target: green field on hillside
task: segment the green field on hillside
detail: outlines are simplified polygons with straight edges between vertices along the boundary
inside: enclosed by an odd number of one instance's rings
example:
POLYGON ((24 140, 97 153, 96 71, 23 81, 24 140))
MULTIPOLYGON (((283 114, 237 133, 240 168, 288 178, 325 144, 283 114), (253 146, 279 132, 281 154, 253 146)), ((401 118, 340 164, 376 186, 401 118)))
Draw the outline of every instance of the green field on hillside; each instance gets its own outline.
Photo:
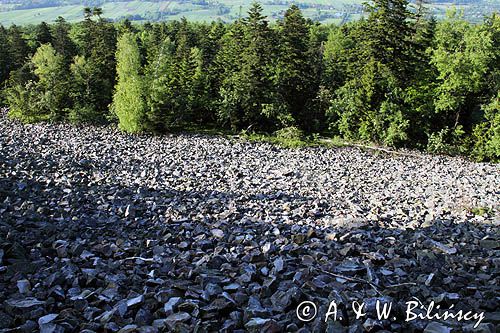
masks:
MULTIPOLYGON (((225 21, 232 21, 245 14, 252 0, 222 0, 216 1, 179 0, 175 1, 161 1, 157 2, 147 1, 103 1, 102 6, 105 17, 114 20, 120 20, 126 18, 136 21, 150 21, 173 20, 185 17, 190 20, 199 21, 210 21, 219 19, 225 21)), ((305 16, 320 22, 339 23, 359 18, 362 13, 362 4, 365 0, 304 0, 297 2, 289 1, 269 0, 262 1, 266 15, 272 20, 280 18, 291 3, 298 3, 303 11, 305 16)), ((84 6, 76 1, 61 1, 61 6, 53 7, 21 9, 28 6, 22 0, 16 1, 1 0, 0 5, 0 24, 6 25, 15 24, 22 25, 39 23, 43 21, 52 23, 59 15, 72 22, 81 20, 84 6)), ((481 0, 467 4, 454 2, 434 2, 428 6, 438 18, 445 14, 446 10, 455 6, 464 9, 466 18, 472 21, 479 21, 486 15, 500 9, 500 0, 481 0)), ((43 7, 43 0, 38 5, 43 7)))

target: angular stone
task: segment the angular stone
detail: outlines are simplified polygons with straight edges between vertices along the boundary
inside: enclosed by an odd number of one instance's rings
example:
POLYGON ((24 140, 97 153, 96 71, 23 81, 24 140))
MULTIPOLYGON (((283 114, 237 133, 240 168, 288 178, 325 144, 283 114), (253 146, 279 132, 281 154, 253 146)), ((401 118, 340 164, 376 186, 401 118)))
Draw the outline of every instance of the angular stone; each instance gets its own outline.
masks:
POLYGON ((182 323, 189 321, 191 317, 188 313, 184 312, 178 312, 180 313, 175 313, 168 316, 166 319, 165 323, 170 330, 173 330, 177 324, 182 323))
POLYGON ((253 318, 248 322, 245 325, 246 330, 250 333, 276 333, 281 332, 282 329, 278 323, 272 319, 266 319, 260 318, 256 317, 258 318, 253 318))

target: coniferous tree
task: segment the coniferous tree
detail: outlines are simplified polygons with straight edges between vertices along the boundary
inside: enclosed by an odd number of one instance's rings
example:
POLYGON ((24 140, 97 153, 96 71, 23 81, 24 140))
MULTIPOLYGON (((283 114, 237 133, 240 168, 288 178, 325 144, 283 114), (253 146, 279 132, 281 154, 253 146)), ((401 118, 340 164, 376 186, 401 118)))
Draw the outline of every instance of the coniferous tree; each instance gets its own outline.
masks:
MULTIPOLYGON (((116 73, 115 53, 116 49, 116 30, 112 23, 101 17, 102 11, 98 8, 91 9, 85 7, 84 12, 85 19, 79 27, 77 38, 80 53, 85 59, 80 63, 85 63, 86 73, 92 83, 89 87, 90 91, 86 92, 87 99, 85 108, 86 112, 95 115, 94 121, 99 122, 105 122, 109 116, 108 108, 112 101, 113 91, 115 83, 116 73)), ((82 91, 82 89, 78 88, 74 91, 82 91)))
POLYGON ((56 20, 56 24, 52 28, 52 44, 57 53, 63 56, 66 65, 69 66, 77 52, 75 44, 69 36, 70 26, 63 17, 59 17, 56 20))
POLYGON ((70 95, 73 102, 73 107, 69 115, 70 121, 79 123, 80 122, 92 122, 97 116, 93 107, 90 106, 89 101, 92 97, 91 92, 91 76, 92 70, 89 63, 84 56, 76 56, 70 66, 71 81, 70 90, 70 95))
POLYGON ((137 31, 137 30, 132 24, 131 22, 128 18, 119 23, 118 29, 118 34, 121 35, 125 33, 136 33, 137 31))
POLYGON ((413 53, 412 64, 413 72, 411 75, 411 81, 405 91, 404 98, 404 103, 407 105, 408 117, 414 125, 408 128, 408 134, 410 139, 417 146, 423 146, 427 140, 428 135, 435 129, 437 122, 435 119, 435 92, 437 84, 436 79, 438 74, 435 66, 431 64, 431 50, 434 46, 436 25, 435 17, 425 18, 426 10, 422 1, 418 8, 415 24, 415 32, 413 36, 413 53))
POLYGON ((6 80, 8 79, 10 71, 11 66, 11 62, 8 45, 8 39, 7 30, 0 24, 0 89, 2 89, 6 80))
POLYGON ((341 88, 337 91, 329 113, 333 120, 332 129, 349 138, 383 143, 389 145, 397 145, 406 142, 408 138, 409 119, 404 103, 404 91, 410 83, 413 48, 411 40, 412 30, 409 24, 410 13, 407 9, 408 2, 404 0, 375 0, 372 5, 367 5, 369 15, 366 21, 359 24, 364 30, 355 29, 356 50, 354 54, 355 61, 351 63, 352 78, 341 88))
POLYGON ((27 41, 23 36, 23 32, 17 25, 13 25, 7 30, 8 42, 7 46, 9 57, 9 79, 11 85, 24 85, 30 80, 34 79, 30 60, 29 62, 30 50, 27 41))
POLYGON ((172 126, 175 122, 176 114, 176 107, 174 100, 176 94, 175 87, 171 84, 175 82, 174 58, 175 46, 168 37, 158 45, 158 51, 149 54, 145 74, 145 78, 148 83, 146 86, 146 121, 145 123, 147 130, 154 132, 164 132, 172 126))
POLYGON ((292 116, 296 124, 300 127, 307 130, 311 129, 314 118, 311 114, 311 103, 316 94, 317 88, 317 82, 314 71, 309 45, 310 41, 310 29, 299 8, 295 4, 286 11, 283 21, 279 25, 279 58, 275 67, 276 75, 276 84, 278 88, 279 104, 286 108, 286 113, 292 116))
POLYGON ((337 27, 317 24, 304 18, 296 5, 289 8, 282 21, 270 28, 259 4, 252 5, 247 18, 226 25, 216 21, 211 24, 193 23, 184 20, 134 26, 128 21, 118 24, 104 20, 100 8, 86 8, 84 22, 72 25, 60 18, 50 27, 43 23, 35 27, 0 29, 0 78, 0 87, 8 87, 5 95, 13 116, 28 121, 69 119, 73 121, 100 122, 108 120, 111 101, 123 130, 162 132, 195 124, 202 125, 219 121, 235 130, 247 129, 270 132, 288 126, 296 126, 309 133, 323 130, 324 114, 327 109, 331 131, 348 139, 372 141, 390 145, 409 145, 427 148, 432 151, 469 153, 481 160, 499 160, 500 118, 499 114, 500 68, 500 16, 496 15, 486 18, 483 24, 469 24, 455 13, 438 24, 427 12, 422 0, 415 14, 408 12, 406 0, 375 0, 368 10, 367 18, 337 27), (121 36, 120 49, 116 53, 117 35, 121 36), (115 55, 121 59, 117 67, 115 55))
POLYGON ((186 27, 178 30, 177 45, 173 44, 168 37, 163 41, 157 51, 149 54, 146 69, 146 76, 148 83, 147 106, 148 129, 157 132, 162 132, 172 128, 183 126, 189 123, 202 121, 206 116, 209 104, 208 99, 207 76, 204 70, 203 53, 199 48, 189 46, 188 28, 186 27))
POLYGON ((175 57, 175 75, 173 80, 175 88, 178 92, 175 104, 177 106, 176 115, 176 122, 180 124, 189 122, 195 119, 201 119, 204 112, 207 109, 205 105, 206 99, 206 87, 202 87, 206 84, 205 76, 203 70, 203 56, 201 50, 195 47, 191 47, 190 35, 187 26, 180 28, 177 39, 177 45, 175 57))
POLYGON ((44 44, 52 44, 52 36, 51 31, 49 26, 46 22, 42 22, 36 27, 35 36, 35 40, 37 44, 37 46, 44 44))
POLYGON ((222 39, 226 31, 226 26, 219 22, 211 24, 208 34, 202 36, 200 48, 203 56, 203 67, 206 68, 206 89, 208 96, 207 95, 206 106, 207 111, 203 117, 203 122, 208 123, 214 123, 216 119, 218 105, 217 100, 220 88, 224 69, 219 67, 217 63, 217 56, 220 52, 222 48, 222 39))
POLYGON ((238 74, 242 68, 242 64, 240 58, 244 48, 244 33, 242 21, 236 21, 230 28, 221 39, 221 48, 214 61, 212 73, 212 79, 219 88, 218 95, 219 95, 218 106, 218 118, 223 124, 227 124, 233 129, 239 128, 243 117, 242 110, 239 106, 241 104, 239 100, 240 96, 236 90, 236 82, 238 78, 238 74))
POLYGON ((64 112, 68 103, 67 96, 67 73, 65 69, 63 57, 57 54, 53 47, 49 44, 44 44, 39 47, 31 60, 33 65, 36 81, 30 81, 24 84, 19 82, 7 90, 7 99, 10 109, 10 115, 23 121, 28 122, 32 122, 44 120, 62 120, 65 116, 64 112))
MULTIPOLYGON (((242 20, 243 42, 243 48, 239 54, 232 53, 241 63, 234 72, 230 71, 222 83, 220 92, 221 100, 221 106, 219 114, 221 121, 228 123, 235 129, 251 128, 272 129, 280 126, 280 116, 284 111, 276 105, 276 95, 272 82, 272 64, 274 51, 273 34, 265 18, 262 14, 262 8, 258 3, 254 3, 248 13, 248 17, 242 20)), ((237 49, 230 43, 230 48, 237 49)))
POLYGON ((311 74, 308 74, 312 84, 313 99, 308 102, 305 107, 308 120, 304 130, 309 133, 323 133, 327 128, 326 114, 331 98, 331 94, 322 84, 323 73, 325 69, 323 59, 324 46, 328 38, 330 26, 324 25, 307 20, 309 28, 309 39, 307 55, 308 62, 311 66, 311 74))
POLYGON ((365 42, 363 46, 367 56, 387 66, 399 81, 404 84, 412 72, 411 61, 413 46, 412 40, 413 30, 410 24, 409 20, 412 16, 408 9, 408 0, 374 0, 372 5, 366 5, 369 15, 367 21, 367 30, 365 33, 365 42))
POLYGON ((327 40, 324 44, 323 51, 323 63, 324 69, 321 81, 322 85, 323 85, 332 92, 341 87, 352 75, 348 70, 351 63, 349 56, 355 52, 356 45, 356 41, 350 34, 353 28, 351 28, 353 24, 334 27, 330 30, 327 40))
POLYGON ((201 125, 206 119, 214 119, 211 115, 209 87, 208 88, 209 81, 208 76, 205 70, 203 53, 201 49, 195 47, 190 50, 188 62, 188 68, 189 82, 187 82, 186 89, 188 90, 187 97, 187 106, 188 110, 187 112, 191 117, 191 121, 201 125))
POLYGON ((12 70, 20 68, 27 62, 29 53, 29 49, 26 41, 20 28, 16 25, 12 25, 8 30, 8 39, 9 43, 8 46, 11 62, 12 70))

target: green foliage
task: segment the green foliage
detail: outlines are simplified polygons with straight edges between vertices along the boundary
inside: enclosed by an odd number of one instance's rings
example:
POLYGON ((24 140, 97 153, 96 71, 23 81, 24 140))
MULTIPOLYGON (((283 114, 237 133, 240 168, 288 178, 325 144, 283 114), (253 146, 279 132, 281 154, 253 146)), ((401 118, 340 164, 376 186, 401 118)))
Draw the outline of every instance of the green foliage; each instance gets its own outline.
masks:
POLYGON ((369 15, 367 20, 366 29, 362 38, 362 42, 364 57, 372 58, 388 67, 388 68, 401 85, 407 84, 410 77, 413 71, 412 64, 413 50, 414 46, 411 40, 413 29, 409 22, 412 16, 408 9, 408 0, 374 0, 371 5, 365 5, 369 15))
POLYGON ((498 161, 500 160, 500 92, 492 101, 492 102, 484 107, 485 116, 484 117, 484 121, 474 127, 472 135, 474 145, 472 153, 475 158, 481 161, 487 160, 498 161))
POLYGON ((60 18, 52 25, 0 28, 0 83, 12 116, 27 122, 46 120, 66 120, 91 123, 118 122, 121 129, 128 132, 162 132, 206 127, 250 133, 251 138, 292 147, 320 144, 319 133, 333 136, 336 142, 352 141, 369 142, 390 146, 418 147, 434 153, 467 154, 479 160, 490 161, 499 160, 500 151, 500 15, 496 14, 486 18, 482 24, 468 24, 454 11, 441 23, 429 17, 421 4, 415 13, 409 11, 407 0, 374 0, 367 8, 367 18, 337 26, 321 25, 305 18, 298 7, 293 5, 286 11, 283 19, 269 25, 261 6, 254 2, 246 16, 231 24, 216 23, 194 23, 183 20, 133 26, 128 20, 116 24, 105 20, 101 8, 85 8, 83 22, 71 24, 60 18))
POLYGON ((73 105, 69 113, 69 120, 72 122, 79 123, 102 122, 102 114, 95 109, 91 102, 93 99, 93 89, 92 89, 94 73, 94 69, 91 63, 83 56, 76 56, 70 67, 71 81, 69 86, 70 90, 69 94, 73 105))
POLYGON ((22 67, 24 63, 28 60, 29 49, 26 41, 20 28, 16 25, 12 25, 7 31, 8 41, 7 47, 8 47, 11 66, 11 70, 17 69, 22 67))
POLYGON ((62 55, 67 67, 72 62, 73 58, 76 54, 76 46, 72 39, 69 36, 70 29, 71 27, 62 17, 58 17, 55 24, 52 28, 51 34, 52 38, 51 42, 54 48, 58 54, 62 55))
POLYGON ((140 53, 135 34, 131 33, 124 33, 118 41, 116 57, 117 63, 117 82, 113 99, 113 112, 117 115, 119 122, 119 128, 130 133, 135 133, 143 130, 145 115, 145 109, 144 86, 141 63, 140 53))
POLYGON ((301 140, 304 138, 304 134, 301 130, 296 127, 292 126, 284 128, 283 128, 275 132, 276 137, 280 139, 287 140, 301 140))
POLYGON ((37 24, 35 35, 36 33, 35 39, 37 43, 37 46, 44 44, 47 44, 52 43, 52 36, 49 25, 47 23, 43 22, 38 25, 37 24))
POLYGON ((334 90, 342 86, 345 82, 347 74, 347 69, 349 65, 349 61, 348 56, 354 47, 354 43, 353 39, 346 35, 346 26, 342 27, 335 27, 331 29, 327 40, 324 45, 323 56, 324 68, 322 83, 334 90))
POLYGON ((467 119, 469 110, 474 106, 478 104, 476 95, 483 89, 493 54, 492 49, 492 34, 481 26, 473 26, 458 17, 456 12, 451 12, 449 19, 438 24, 436 35, 436 47, 433 51, 431 62, 437 67, 439 84, 436 90, 436 98, 435 102, 436 112, 443 114, 446 122, 444 126, 456 126, 461 123, 462 117, 467 119))
POLYGON ((480 207, 473 207, 469 209, 469 212, 475 215, 480 216, 494 216, 494 210, 488 207, 484 207, 478 206, 480 207))
POLYGON ((427 151, 431 153, 438 154, 455 155, 460 154, 466 152, 467 148, 464 144, 464 135, 465 133, 462 126, 460 125, 453 129, 446 127, 442 129, 437 132, 430 134, 428 141, 427 147, 427 151))
POLYGON ((56 53, 55 49, 49 44, 44 44, 38 48, 32 59, 34 67, 34 73, 38 78, 37 86, 41 89, 43 93, 41 97, 42 100, 41 113, 44 113, 44 109, 49 115, 50 119, 57 120, 62 120, 64 117, 64 111, 67 104, 66 89, 67 79, 67 73, 64 67, 64 60, 62 56, 56 53))
POLYGON ((184 28, 178 31, 177 46, 168 38, 161 42, 158 49, 149 54, 145 72, 147 80, 150 84, 146 87, 147 119, 147 129, 156 132, 163 132, 170 129, 186 126, 191 123, 198 123, 206 119, 210 104, 208 84, 208 77, 204 69, 203 52, 197 47, 190 47, 188 33, 184 28))
POLYGON ((33 65, 35 77, 38 79, 34 82, 30 81, 25 84, 16 84, 7 91, 7 101, 10 107, 12 116, 26 122, 32 122, 44 120, 62 120, 65 116, 64 114, 67 103, 66 94, 67 74, 64 68, 64 64, 62 56, 58 54, 50 44, 44 44, 38 48, 31 61, 33 65))
POLYGON ((411 37, 412 30, 408 23, 410 15, 407 9, 407 2, 403 0, 377 0, 367 8, 370 14, 366 22, 361 22, 358 27, 331 31, 325 51, 326 82, 336 85, 345 82, 343 86, 337 89, 328 113, 332 131, 341 135, 347 139, 374 142, 394 146, 402 145, 409 139, 408 132, 409 124, 408 109, 404 102, 404 91, 410 84, 411 65, 413 61, 411 37))
POLYGON ((219 118, 223 123, 227 123, 234 129, 240 129, 250 127, 257 129, 269 129, 277 127, 279 114, 282 109, 270 106, 275 102, 276 91, 272 83, 272 69, 271 64, 274 47, 273 34, 265 18, 262 14, 262 8, 258 3, 254 3, 248 13, 248 17, 234 25, 234 30, 229 32, 223 47, 223 62, 228 65, 220 90, 220 103, 219 118))
POLYGON ((174 60, 173 55, 175 47, 168 37, 159 46, 159 51, 151 54, 148 58, 148 63, 145 72, 146 81, 148 84, 146 87, 146 102, 147 106, 146 115, 147 120, 146 125, 147 129, 154 132, 163 132, 174 123, 175 117, 173 101, 175 96, 175 92, 172 87, 174 80, 174 60))
POLYGON ((32 123, 40 121, 49 120, 48 114, 40 114, 40 109, 38 106, 40 103, 40 93, 33 81, 30 81, 24 85, 15 85, 7 89, 5 93, 6 102, 9 107, 9 116, 26 123, 32 123))
POLYGON ((86 101, 82 107, 97 117, 93 121, 100 123, 104 123, 109 116, 108 108, 112 101, 113 92, 116 76, 116 67, 115 56, 117 40, 116 41, 117 33, 114 25, 101 17, 102 11, 98 8, 87 8, 84 12, 85 20, 81 23, 74 27, 73 33, 76 43, 79 55, 84 57, 87 64, 86 73, 91 84, 85 87, 89 90, 85 90, 82 86, 74 91, 85 91, 85 98, 81 96, 77 98, 86 101))
POLYGON ((275 73, 275 84, 277 87, 277 103, 281 106, 275 117, 282 119, 286 117, 291 117, 297 125, 302 128, 311 129, 311 124, 314 118, 308 109, 317 93, 317 81, 314 75, 312 58, 309 53, 310 33, 309 27, 300 10, 297 6, 293 5, 286 12, 283 20, 278 27, 278 36, 279 42, 278 59, 274 69, 275 73))
POLYGON ((9 54, 9 50, 6 46, 8 45, 8 38, 7 31, 1 24, 0 27, 0 82, 0 89, 3 88, 4 82, 8 79, 10 71, 11 63, 9 54))
POLYGON ((313 140, 309 140, 304 137, 303 132, 296 127, 291 126, 279 130, 274 133, 274 135, 266 135, 253 133, 249 134, 245 132, 242 133, 242 137, 250 141, 257 142, 265 142, 278 145, 285 148, 299 148, 318 145, 318 142, 313 140))
POLYGON ((369 61, 360 76, 349 81, 338 90, 329 112, 332 123, 332 130, 339 133, 345 138, 349 140, 374 142, 389 145, 398 145, 408 138, 406 132, 409 126, 409 122, 401 105, 402 90, 397 85, 397 81, 388 67, 378 62, 369 61))

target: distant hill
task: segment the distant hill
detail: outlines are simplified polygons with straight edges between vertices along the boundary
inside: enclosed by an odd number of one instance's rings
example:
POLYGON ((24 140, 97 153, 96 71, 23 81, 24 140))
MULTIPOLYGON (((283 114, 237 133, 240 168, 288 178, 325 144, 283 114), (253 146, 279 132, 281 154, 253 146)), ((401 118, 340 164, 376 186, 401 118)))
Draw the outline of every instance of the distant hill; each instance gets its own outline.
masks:
MULTIPOLYGON (((253 0, 185 0, 163 1, 158 0, 138 1, 91 0, 87 1, 75 0, 0 0, 0 23, 4 25, 17 24, 34 24, 42 21, 51 22, 61 15, 69 21, 79 21, 82 17, 82 11, 85 6, 98 6, 103 8, 105 17, 115 20, 128 18, 134 21, 155 21, 179 19, 185 17, 190 20, 201 21, 210 21, 219 19, 225 21, 232 21, 245 14, 248 7, 253 0)), ((332 23, 341 23, 358 19, 363 13, 363 0, 263 0, 264 9, 271 20, 280 18, 292 2, 299 5, 306 16, 316 21, 332 23)), ((446 10, 454 6, 463 9, 465 18, 471 21, 480 21, 484 16, 500 10, 500 0, 436 0, 428 4, 431 13, 440 18, 445 14, 446 10)))

